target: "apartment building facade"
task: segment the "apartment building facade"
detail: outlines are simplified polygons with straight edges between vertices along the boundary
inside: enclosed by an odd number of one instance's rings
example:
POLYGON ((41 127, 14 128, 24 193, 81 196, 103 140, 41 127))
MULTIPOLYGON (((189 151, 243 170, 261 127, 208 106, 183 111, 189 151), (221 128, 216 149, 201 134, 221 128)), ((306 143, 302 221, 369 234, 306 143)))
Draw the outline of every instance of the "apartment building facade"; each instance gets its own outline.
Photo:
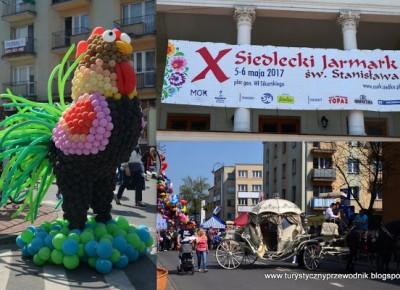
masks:
MULTIPOLYGON (((156 113, 155 109, 156 97, 155 85, 156 79, 155 49, 156 45, 155 30, 155 0, 143 0, 139 1, 133 0, 39 0, 4 0, 1 5, 0 38, 2 45, 0 64, 0 91, 10 88, 14 93, 39 101, 47 99, 47 81, 50 73, 54 66, 58 64, 71 44, 87 38, 94 27, 99 26, 110 28, 117 27, 131 36, 134 50, 132 57, 137 75, 137 87, 147 125, 146 131, 139 142, 144 145, 156 145, 155 138, 156 113)), ((57 99, 57 91, 54 85, 53 96, 57 99)), ((66 92, 67 98, 70 91, 70 86, 66 86, 66 92)))
MULTIPOLYGON (((398 19, 395 15, 400 12, 400 4, 394 1, 342 0, 305 1, 301 0, 290 1, 258 0, 251 2, 230 0, 204 1, 197 0, 187 1, 177 1, 157 0, 158 46, 161 49, 157 52, 159 88, 162 85, 168 39, 246 45, 268 45, 288 47, 299 47, 345 49, 382 49, 395 50, 399 48, 397 40, 400 34, 397 28, 398 19)), ((396 112, 384 113, 368 111, 312 110, 308 111, 261 109, 195 106, 171 104, 160 104, 158 114, 158 129, 173 131, 187 130, 196 131, 217 131, 221 132, 238 131, 289 134, 343 135, 400 136, 400 114, 396 112)), ((296 94, 293 92, 284 92, 288 94, 296 94)))
POLYGON ((220 217, 224 220, 233 220, 241 213, 250 211, 263 197, 263 190, 262 186, 263 180, 263 164, 236 164, 233 166, 222 166, 214 171, 214 182, 213 187, 210 188, 207 203, 207 215, 210 216, 213 210, 217 207, 221 208, 220 217))
MULTIPOLYGON (((368 164, 369 149, 366 143, 354 142, 305 142, 271 143, 264 142, 264 166, 265 170, 264 185, 268 197, 278 196, 293 201, 308 213, 319 213, 325 210, 332 202, 341 201, 343 205, 353 206, 358 213, 361 204, 363 208, 368 208, 371 197, 370 181, 373 170, 368 164)), ((378 192, 374 204, 374 210, 382 210, 382 192, 378 192)), ((383 174, 380 170, 378 182, 381 182, 383 174)), ((380 164, 376 169, 381 170, 380 164)))

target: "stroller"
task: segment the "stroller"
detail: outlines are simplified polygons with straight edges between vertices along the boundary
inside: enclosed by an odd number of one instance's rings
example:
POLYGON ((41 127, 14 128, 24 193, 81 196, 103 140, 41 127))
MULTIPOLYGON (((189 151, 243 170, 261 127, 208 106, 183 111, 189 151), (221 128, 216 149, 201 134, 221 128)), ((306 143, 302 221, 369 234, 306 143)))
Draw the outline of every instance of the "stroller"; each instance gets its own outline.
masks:
POLYGON ((179 264, 177 267, 178 274, 182 273, 183 272, 189 272, 193 275, 195 270, 194 265, 193 247, 191 241, 186 241, 188 240, 184 239, 181 244, 181 246, 179 254, 179 264))

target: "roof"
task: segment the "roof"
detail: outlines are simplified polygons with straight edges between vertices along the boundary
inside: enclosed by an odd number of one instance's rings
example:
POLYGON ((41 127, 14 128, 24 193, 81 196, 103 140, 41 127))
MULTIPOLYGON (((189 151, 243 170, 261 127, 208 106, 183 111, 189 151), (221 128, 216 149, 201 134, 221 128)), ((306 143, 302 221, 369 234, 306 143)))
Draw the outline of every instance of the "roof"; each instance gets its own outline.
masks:
POLYGON ((298 214, 298 215, 302 213, 301 209, 295 204, 293 202, 283 199, 277 198, 273 198, 271 199, 267 199, 262 201, 252 208, 251 213, 252 213, 257 215, 263 213, 272 213, 280 215, 281 214, 298 214))

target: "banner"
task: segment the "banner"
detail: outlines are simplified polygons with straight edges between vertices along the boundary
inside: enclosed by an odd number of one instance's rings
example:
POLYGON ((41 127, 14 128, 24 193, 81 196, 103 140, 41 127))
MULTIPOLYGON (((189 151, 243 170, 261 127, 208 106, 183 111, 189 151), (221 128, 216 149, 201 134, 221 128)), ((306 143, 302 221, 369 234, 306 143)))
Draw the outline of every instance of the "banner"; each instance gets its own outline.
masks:
POLYGON ((301 110, 354 110, 377 111, 400 111, 400 52, 379 50, 353 50, 321 49, 244 45, 231 45, 219 43, 207 43, 169 40, 162 94, 162 103, 222 107, 301 110))

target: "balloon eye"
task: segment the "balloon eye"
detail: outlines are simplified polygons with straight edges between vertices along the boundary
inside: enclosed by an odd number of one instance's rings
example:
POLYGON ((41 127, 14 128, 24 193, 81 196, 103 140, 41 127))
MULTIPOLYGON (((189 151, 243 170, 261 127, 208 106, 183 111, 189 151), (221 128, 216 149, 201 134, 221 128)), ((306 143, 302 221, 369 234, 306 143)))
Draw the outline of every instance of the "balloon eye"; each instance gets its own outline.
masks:
POLYGON ((102 37, 105 42, 111 42, 115 41, 116 37, 115 33, 111 30, 107 30, 103 32, 102 37))
POLYGON ((122 33, 120 37, 121 41, 125 42, 130 44, 131 42, 131 37, 126 33, 122 33))

